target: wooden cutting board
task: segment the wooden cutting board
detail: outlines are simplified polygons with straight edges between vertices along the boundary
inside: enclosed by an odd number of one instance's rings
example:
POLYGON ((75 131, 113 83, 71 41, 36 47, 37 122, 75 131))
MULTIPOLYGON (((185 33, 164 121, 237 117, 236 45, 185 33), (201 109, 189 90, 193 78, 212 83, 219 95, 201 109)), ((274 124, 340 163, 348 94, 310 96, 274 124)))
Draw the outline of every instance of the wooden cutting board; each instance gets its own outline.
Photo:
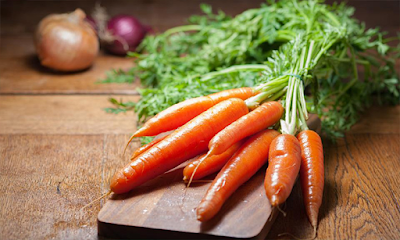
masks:
MULTIPOLYGON (((276 209, 272 209, 264 191, 263 184, 266 167, 262 168, 247 182, 236 191, 224 205, 219 213, 213 219, 206 223, 202 223, 196 220, 195 210, 215 176, 211 176, 204 181, 192 184, 188 189, 182 180, 182 173, 185 163, 176 168, 147 183, 127 194, 111 196, 98 215, 98 232, 100 236, 112 238, 183 238, 187 239, 200 238, 219 238, 264 239, 272 225, 276 216, 276 209)), ((310 128, 319 131, 318 119, 314 116, 309 121, 310 128)))
POLYGON ((196 220, 195 210, 210 185, 211 181, 192 184, 191 188, 186 188, 182 180, 183 165, 157 178, 126 195, 113 196, 107 202, 98 215, 98 227, 99 235, 112 238, 142 238, 146 237, 157 238, 209 238, 213 236, 218 236, 238 238, 253 238, 260 239, 265 237, 272 224, 272 219, 268 221, 272 214, 272 209, 265 195, 263 184, 265 169, 260 170, 256 175, 234 193, 223 207, 218 215, 209 222, 203 224, 196 220))

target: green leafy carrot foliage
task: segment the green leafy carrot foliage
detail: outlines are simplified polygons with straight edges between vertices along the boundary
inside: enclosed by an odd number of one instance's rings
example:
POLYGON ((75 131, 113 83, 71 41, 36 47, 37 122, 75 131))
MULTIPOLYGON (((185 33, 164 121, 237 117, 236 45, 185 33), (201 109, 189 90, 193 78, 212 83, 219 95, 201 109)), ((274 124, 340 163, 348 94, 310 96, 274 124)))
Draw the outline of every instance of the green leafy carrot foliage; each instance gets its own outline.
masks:
POLYGON ((287 111, 281 125, 286 131, 292 133, 302 128, 309 112, 318 114, 321 119, 324 132, 333 137, 338 137, 358 121, 361 112, 373 102, 398 104, 400 100, 399 93, 399 77, 395 67, 400 55, 400 45, 394 48, 400 37, 385 38, 385 34, 376 29, 367 29, 364 24, 353 18, 354 9, 343 4, 328 5, 318 0, 302 1, 283 0, 268 2, 255 9, 250 9, 234 17, 230 17, 222 12, 214 13, 209 5, 201 5, 204 14, 190 17, 187 25, 175 27, 159 35, 146 37, 139 48, 141 53, 129 53, 136 65, 127 71, 117 70, 110 72, 104 82, 131 82, 138 78, 144 87, 138 91, 142 96, 137 104, 114 101, 116 109, 107 111, 116 112, 133 109, 142 121, 172 105, 186 99, 208 94, 227 89, 245 86, 254 86, 263 93, 253 99, 256 103, 268 99, 281 99, 287 111))

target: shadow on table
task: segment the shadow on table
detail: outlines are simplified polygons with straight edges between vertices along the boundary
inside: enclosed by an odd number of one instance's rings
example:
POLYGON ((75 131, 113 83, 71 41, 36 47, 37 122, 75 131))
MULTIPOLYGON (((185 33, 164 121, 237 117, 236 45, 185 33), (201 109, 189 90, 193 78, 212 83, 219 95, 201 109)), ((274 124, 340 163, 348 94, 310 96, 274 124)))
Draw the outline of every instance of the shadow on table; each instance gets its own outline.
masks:
POLYGON ((32 55, 27 55, 25 58, 25 63, 26 67, 33 70, 38 72, 42 74, 61 75, 68 75, 75 74, 79 74, 86 71, 91 68, 91 66, 87 68, 81 70, 75 71, 65 72, 51 69, 42 65, 41 64, 39 59, 37 55, 35 54, 30 54, 32 55))

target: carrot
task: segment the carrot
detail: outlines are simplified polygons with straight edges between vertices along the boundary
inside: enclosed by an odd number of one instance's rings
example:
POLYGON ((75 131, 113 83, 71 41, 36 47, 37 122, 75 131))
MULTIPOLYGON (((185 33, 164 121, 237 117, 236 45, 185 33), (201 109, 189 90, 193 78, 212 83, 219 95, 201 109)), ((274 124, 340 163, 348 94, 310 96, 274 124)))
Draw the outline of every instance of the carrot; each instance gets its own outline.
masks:
POLYGON ((301 151, 299 141, 293 135, 287 134, 281 134, 272 141, 269 151, 269 164, 266 173, 264 184, 267 196, 272 206, 278 206, 286 201, 286 200, 290 194, 300 169, 301 159, 301 151))
POLYGON ((166 138, 169 134, 166 135, 159 138, 156 138, 152 141, 151 142, 140 147, 134 151, 131 157, 131 160, 135 159, 138 156, 149 149, 156 144, 166 138))
POLYGON ((242 144, 242 142, 237 142, 221 154, 217 155, 209 156, 207 158, 206 154, 201 155, 186 166, 183 171, 183 181, 187 181, 192 178, 192 180, 197 180, 216 172, 222 168, 225 164, 232 156, 242 144))
POLYGON ((149 180, 177 166, 183 162, 207 150, 208 142, 215 134, 240 117, 248 113, 248 108, 242 99, 232 98, 216 105, 211 108, 176 130, 163 140, 156 144, 145 152, 132 161, 114 175, 111 181, 110 188, 114 193, 118 194, 127 192, 149 180))
POLYGON ((304 202, 308 218, 312 226, 316 229, 318 220, 318 214, 322 201, 323 192, 324 184, 324 163, 323 148, 321 139, 319 135, 315 132, 311 130, 305 130, 296 135, 300 143, 301 151, 301 157, 300 178, 303 195, 304 202))
POLYGON ((247 140, 232 157, 226 164, 216 177, 212 183, 197 209, 197 219, 202 222, 210 219, 217 214, 223 204, 236 189, 249 179, 267 162, 269 146, 274 138, 280 134, 276 130, 264 130, 254 135, 247 140))
POLYGON ((148 136, 154 136, 166 131, 172 130, 178 128, 209 108, 221 102, 230 98, 239 98, 244 100, 252 96, 256 93, 252 88, 246 87, 242 87, 244 88, 239 88, 227 90, 216 93, 206 96, 189 99, 174 105, 159 113, 155 116, 149 120, 137 131, 133 134, 131 138, 137 137, 148 136))
POLYGON ((220 102, 221 102, 230 98, 241 98, 239 99, 245 100, 259 93, 259 92, 254 90, 253 88, 247 87, 241 87, 243 88, 230 89, 219 92, 212 94, 208 95, 209 98, 211 98, 215 105, 216 104, 220 102))
POLYGON ((278 121, 281 117, 283 113, 283 107, 279 102, 271 101, 263 104, 248 114, 240 118, 224 129, 213 137, 209 144, 209 155, 220 154, 227 150, 231 145, 240 140, 246 137, 256 133, 272 125, 278 121))

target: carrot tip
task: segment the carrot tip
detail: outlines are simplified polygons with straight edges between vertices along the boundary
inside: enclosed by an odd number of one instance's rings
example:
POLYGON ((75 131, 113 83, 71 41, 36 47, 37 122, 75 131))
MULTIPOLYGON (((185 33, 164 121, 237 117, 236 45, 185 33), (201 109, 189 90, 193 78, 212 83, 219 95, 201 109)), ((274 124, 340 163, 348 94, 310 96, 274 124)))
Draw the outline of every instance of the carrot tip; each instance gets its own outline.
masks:
POLYGON ((205 159, 209 156, 209 153, 208 153, 203 157, 201 158, 198 164, 195 168, 188 182, 187 187, 189 187, 192 182, 196 172, 198 168, 204 160, 205 159))
POLYGON ((309 213, 309 218, 310 222, 313 227, 316 227, 318 223, 318 211, 312 210, 309 213))
POLYGON ((135 132, 130 138, 127 143, 125 147, 123 152, 123 156, 124 156, 127 149, 132 140, 136 137, 137 132, 135 132))
POLYGON ((201 222, 204 222, 208 220, 204 215, 198 213, 196 217, 197 220, 201 222))
POLYGON ((287 215, 285 211, 282 210, 279 206, 279 205, 274 206, 282 213, 285 218, 286 216, 287 215))
POLYGON ((275 207, 278 206, 279 209, 279 200, 277 196, 276 195, 272 195, 270 201, 271 205, 275 207))
POLYGON ((315 225, 313 226, 314 230, 314 234, 312 239, 315 239, 317 236, 317 226, 315 225))
POLYGON ((84 206, 80 209, 81 211, 86 208, 103 199, 107 197, 112 194, 112 192, 110 189, 108 192, 95 199, 84 206))
POLYGON ((312 237, 308 238, 301 238, 297 237, 290 233, 285 232, 283 233, 278 234, 278 237, 284 236, 286 235, 292 237, 293 239, 300 240, 312 240, 316 238, 316 228, 314 228, 314 235, 312 237))

